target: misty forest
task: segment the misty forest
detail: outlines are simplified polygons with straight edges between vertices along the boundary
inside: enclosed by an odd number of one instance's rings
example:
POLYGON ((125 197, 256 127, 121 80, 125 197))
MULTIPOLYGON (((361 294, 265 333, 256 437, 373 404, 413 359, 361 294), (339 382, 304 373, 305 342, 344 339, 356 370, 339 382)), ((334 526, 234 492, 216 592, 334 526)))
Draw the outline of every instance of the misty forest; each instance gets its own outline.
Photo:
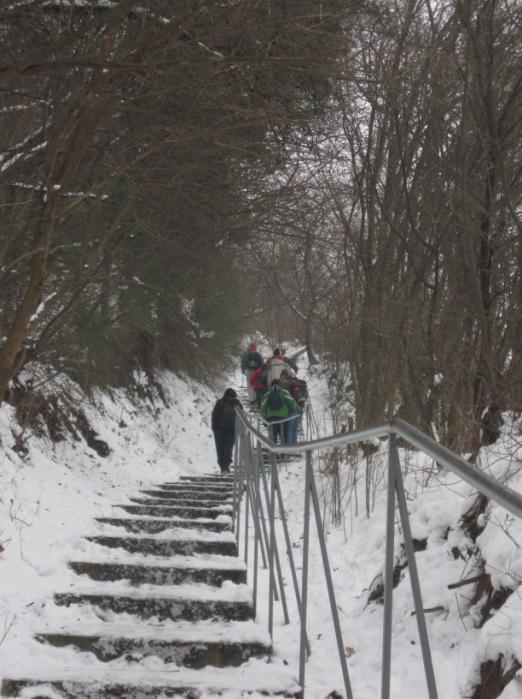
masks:
MULTIPOLYGON (((0 415, 0 568, 0 603, 3 556, 11 555, 28 519, 12 503, 39 502, 34 480, 85 440, 96 463, 107 463, 120 452, 95 422, 105 400, 134 407, 113 422, 125 431, 142 409, 149 415, 134 431, 162 430, 162 437, 180 451, 179 468, 186 466, 188 436, 168 436, 178 396, 198 384, 205 397, 177 423, 209 431, 211 403, 232 380, 247 342, 254 337, 266 351, 289 345, 304 364, 325 435, 358 430, 399 418, 481 469, 485 453, 510 451, 511 489, 520 489, 522 381, 522 7, 513 0, 1 0, 0 13, 0 415), (27 490, 13 488, 18 478, 27 479, 27 490)), ((522 562, 501 585, 488 573, 488 548, 480 545, 489 500, 481 494, 460 512, 439 513, 445 548, 467 569, 461 575, 479 585, 459 610, 436 598, 429 609, 449 609, 459 633, 484 626, 508 598, 492 598, 498 589, 516 589, 522 580, 522 562), (484 612, 469 623, 466 610, 475 604, 484 612), (468 544, 449 542, 460 526, 468 544), (490 607, 483 606, 485 577, 490 607)), ((346 558, 350 514, 368 522, 385 502, 379 443, 313 457, 323 481, 321 493, 325 523, 343 533, 333 548, 346 558), (362 489, 357 507, 357 472, 362 489)), ((521 698, 522 628, 517 650, 468 657, 470 673, 458 699, 521 698)), ((1 665, 22 612, 11 612, 9 586, 0 607, 0 682, 16 668, 1 665)), ((309 699, 346 696, 321 685, 311 663, 309 699)), ((441 471, 420 460, 415 477, 430 489, 441 471)), ((128 468, 129 487, 141 478, 171 480, 157 463, 148 476, 128 468)), ((356 639, 348 639, 350 672, 363 662, 356 639)), ((500 527, 509 546, 521 547, 516 523, 500 527)), ((68 467, 79 488, 91 478, 73 461, 68 467)), ((382 697, 423 699, 412 679, 410 695, 404 689, 382 697)), ((130 694, 84 694, 62 688, 60 697, 136 696, 130 694)), ((439 691, 439 699, 456 699, 457 680, 439 691)), ((378 696, 359 684, 355 699, 378 696)), ((18 685, 5 683, 5 696, 18 696, 18 685)), ((18 603, 24 608, 40 595, 33 592, 18 603)), ((411 503, 420 492, 418 482, 409 489, 411 503)), ((12 580, 24 575, 13 561, 12 580)), ((366 587, 374 576, 370 569, 363 574, 366 587)), ((164 695, 215 697, 205 693, 164 695)))

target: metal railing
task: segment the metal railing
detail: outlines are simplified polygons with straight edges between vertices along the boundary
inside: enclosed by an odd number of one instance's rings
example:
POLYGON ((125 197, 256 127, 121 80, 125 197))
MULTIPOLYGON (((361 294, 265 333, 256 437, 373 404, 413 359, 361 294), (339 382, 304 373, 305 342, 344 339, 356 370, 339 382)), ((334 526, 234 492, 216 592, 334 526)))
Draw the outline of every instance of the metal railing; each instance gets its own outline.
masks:
POLYGON ((388 438, 386 537, 384 571, 384 603, 381 699, 389 699, 391 671, 395 510, 397 504, 402 528, 429 699, 438 699, 437 691, 405 492, 397 445, 397 436, 423 452, 516 516, 522 518, 522 496, 470 464, 405 421, 398 419, 373 427, 291 445, 276 445, 248 420, 247 415, 238 408, 236 418, 236 439, 234 479, 234 515, 237 544, 244 538, 243 555, 248 567, 250 551, 250 526, 254 527, 252 574, 254 613, 257 609, 259 558, 269 571, 268 630, 273 638, 274 602, 280 599, 285 623, 290 621, 275 528, 277 507, 282 527, 300 623, 299 680, 303 697, 305 690, 305 662, 311 651, 306 631, 308 594, 308 581, 311 511, 315 520, 346 697, 353 698, 322 520, 318 495, 312 465, 312 452, 358 443, 377 438, 388 438), (304 453, 306 457, 303 523, 302 579, 299 585, 280 484, 277 454, 304 453), (265 464, 263 449, 269 456, 269 465, 265 464))
MULTIPOLYGON (((295 420, 299 420, 298 440, 295 444, 311 440, 314 436, 318 434, 317 424, 310 401, 306 400, 303 409, 301 413, 294 413, 288 417, 277 420, 268 420, 263 418, 259 413, 257 414, 256 429, 261 432, 261 426, 264 426, 270 439, 272 434, 271 429, 274 426, 279 425, 283 426, 295 420)), ((280 445, 288 444, 283 437, 280 445)))

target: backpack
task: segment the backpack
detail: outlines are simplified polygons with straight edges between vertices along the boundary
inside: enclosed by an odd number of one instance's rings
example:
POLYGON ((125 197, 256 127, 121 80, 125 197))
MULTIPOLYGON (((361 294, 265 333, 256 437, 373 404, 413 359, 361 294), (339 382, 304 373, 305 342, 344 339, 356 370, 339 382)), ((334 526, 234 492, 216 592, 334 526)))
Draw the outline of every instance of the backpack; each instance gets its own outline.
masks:
POLYGON ((216 421, 217 425, 222 429, 235 429, 235 412, 236 402, 223 399, 221 398, 216 421))
POLYGON ((246 359, 245 364, 248 369, 253 370, 261 366, 263 362, 262 356, 256 351, 251 351, 248 355, 246 359))
POLYGON ((308 396, 307 384, 305 380, 301 380, 294 377, 293 376, 290 380, 288 389, 295 398, 297 393, 303 399, 307 400, 308 396))
POLYGON ((283 371, 279 379, 280 387, 286 390, 289 390, 291 385, 291 379, 287 372, 283 371))
POLYGON ((276 389, 272 389, 267 399, 267 406, 272 410, 278 411, 282 409, 283 405, 283 399, 280 390, 276 389))
POLYGON ((288 365, 286 365, 284 361, 274 358, 271 362, 269 368, 268 383, 270 384, 275 379, 279 380, 283 371, 288 370, 288 365))

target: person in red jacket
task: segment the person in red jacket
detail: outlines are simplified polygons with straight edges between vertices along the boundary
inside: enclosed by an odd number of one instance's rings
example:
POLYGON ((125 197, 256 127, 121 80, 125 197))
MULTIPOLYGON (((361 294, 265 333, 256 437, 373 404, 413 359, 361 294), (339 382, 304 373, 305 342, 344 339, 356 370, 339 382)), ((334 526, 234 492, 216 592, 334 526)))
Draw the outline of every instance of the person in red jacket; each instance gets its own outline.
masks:
POLYGON ((247 397, 249 401, 253 403, 256 399, 256 395, 250 383, 250 379, 253 372, 263 364, 263 356, 258 352, 256 343, 253 342, 249 344, 248 349, 241 358, 241 367, 242 373, 246 376, 247 384, 247 397))
POLYGON ((267 390, 267 381, 268 369, 265 363, 253 371, 249 379, 249 384, 255 392, 256 402, 257 407, 260 408, 264 394, 267 390))

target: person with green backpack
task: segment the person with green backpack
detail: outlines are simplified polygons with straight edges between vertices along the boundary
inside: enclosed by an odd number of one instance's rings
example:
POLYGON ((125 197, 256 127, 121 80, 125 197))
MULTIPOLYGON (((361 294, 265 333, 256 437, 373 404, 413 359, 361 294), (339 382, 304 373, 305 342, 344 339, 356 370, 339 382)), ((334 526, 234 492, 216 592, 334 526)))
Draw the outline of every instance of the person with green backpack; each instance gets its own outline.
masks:
POLYGON ((278 436, 282 444, 287 443, 288 429, 288 424, 287 420, 291 413, 301 413, 302 409, 298 402, 292 397, 290 393, 281 387, 278 380, 274 379, 271 383, 270 389, 265 396, 261 405, 261 415, 266 422, 271 423, 269 431, 272 441, 277 442, 278 436))

